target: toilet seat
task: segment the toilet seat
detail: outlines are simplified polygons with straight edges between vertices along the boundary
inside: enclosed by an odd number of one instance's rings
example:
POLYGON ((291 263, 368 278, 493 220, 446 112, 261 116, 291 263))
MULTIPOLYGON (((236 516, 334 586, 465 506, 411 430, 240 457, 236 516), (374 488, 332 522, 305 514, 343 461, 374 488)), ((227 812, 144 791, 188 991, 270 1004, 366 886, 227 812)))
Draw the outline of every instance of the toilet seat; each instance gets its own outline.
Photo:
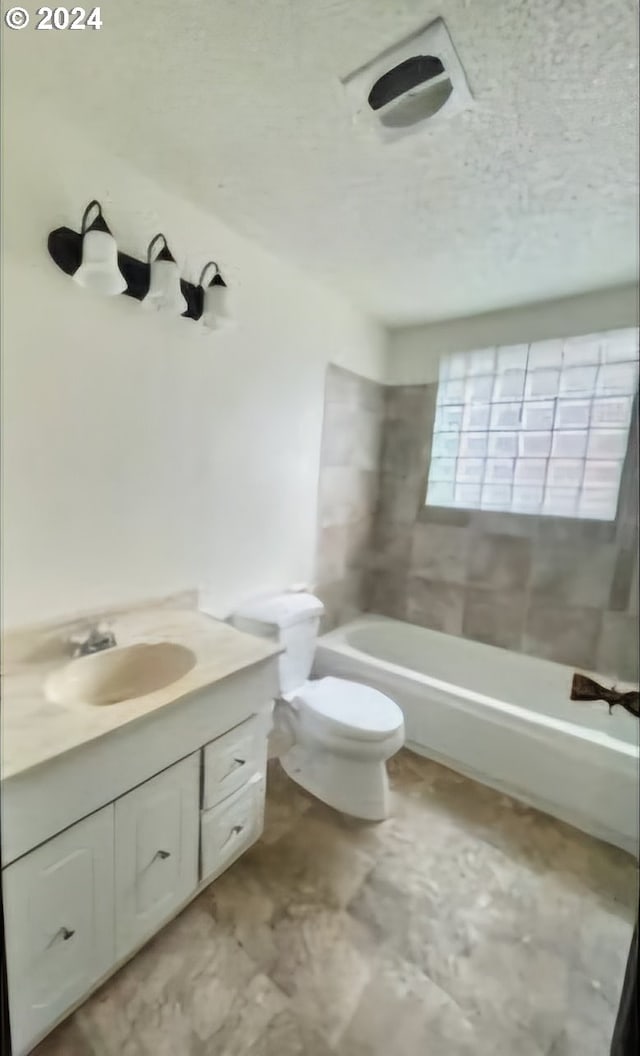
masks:
POLYGON ((335 677, 329 676, 318 680, 307 682, 291 695, 292 702, 315 723, 329 728, 334 732, 350 739, 365 741, 382 741, 399 731, 403 726, 404 720, 402 712, 396 703, 382 693, 366 685, 335 677))

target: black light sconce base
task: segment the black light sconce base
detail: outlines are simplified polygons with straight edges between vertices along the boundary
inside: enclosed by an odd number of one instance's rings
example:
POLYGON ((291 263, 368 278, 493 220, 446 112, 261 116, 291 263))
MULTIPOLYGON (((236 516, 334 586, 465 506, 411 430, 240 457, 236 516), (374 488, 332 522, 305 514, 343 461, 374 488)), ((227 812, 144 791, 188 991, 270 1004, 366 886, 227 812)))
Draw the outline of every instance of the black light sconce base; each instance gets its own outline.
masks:
MULTIPOLYGON (((82 253, 82 235, 66 227, 61 227, 51 232, 48 237, 48 250, 51 257, 58 267, 67 274, 72 276, 80 266, 82 253)), ((142 302, 148 291, 150 270, 148 264, 118 251, 118 266, 127 284, 124 294, 142 302)), ((182 317, 197 320, 203 315, 203 291, 201 287, 180 279, 181 289, 188 306, 182 317)))

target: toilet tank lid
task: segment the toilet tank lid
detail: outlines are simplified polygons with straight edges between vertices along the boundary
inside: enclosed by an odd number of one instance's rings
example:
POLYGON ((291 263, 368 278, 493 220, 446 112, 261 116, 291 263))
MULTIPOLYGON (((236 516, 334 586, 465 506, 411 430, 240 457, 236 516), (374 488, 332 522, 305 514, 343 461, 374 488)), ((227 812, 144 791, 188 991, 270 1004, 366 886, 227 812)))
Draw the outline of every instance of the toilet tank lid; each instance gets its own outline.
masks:
POLYGON ((247 603, 239 608, 235 615, 240 618, 253 620, 281 628, 318 616, 325 610, 321 601, 311 594, 302 592, 298 593, 291 592, 259 598, 247 603))

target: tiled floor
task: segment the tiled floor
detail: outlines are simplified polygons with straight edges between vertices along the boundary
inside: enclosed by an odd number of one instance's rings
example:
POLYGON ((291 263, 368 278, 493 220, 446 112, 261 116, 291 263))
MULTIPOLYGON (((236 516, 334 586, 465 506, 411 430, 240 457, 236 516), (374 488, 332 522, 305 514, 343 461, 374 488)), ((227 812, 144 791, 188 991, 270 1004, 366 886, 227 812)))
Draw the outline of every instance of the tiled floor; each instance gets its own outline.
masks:
POLYGON ((270 770, 267 820, 264 838, 35 1051, 41 1056, 374 1056, 606 1056, 632 929, 637 868, 630 857, 417 756, 404 752, 391 762, 394 816, 382 825, 360 824, 339 815, 297 790, 275 764, 270 770))

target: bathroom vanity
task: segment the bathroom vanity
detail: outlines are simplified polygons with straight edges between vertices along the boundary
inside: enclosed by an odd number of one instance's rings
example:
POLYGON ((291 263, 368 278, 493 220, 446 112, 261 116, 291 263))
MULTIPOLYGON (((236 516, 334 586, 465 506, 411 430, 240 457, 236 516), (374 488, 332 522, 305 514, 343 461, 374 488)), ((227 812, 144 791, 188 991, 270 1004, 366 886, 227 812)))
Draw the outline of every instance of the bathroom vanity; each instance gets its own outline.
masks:
POLYGON ((91 683, 100 666, 92 656, 75 661, 64 655, 69 630, 21 644, 5 662, 4 685, 2 809, 3 888, 13 1056, 22 1056, 257 839, 263 827, 267 736, 273 699, 277 689, 277 647, 195 612, 157 609, 131 614, 113 622, 117 643, 111 664, 120 662, 128 647, 170 644, 189 651, 193 660, 188 671, 168 684, 137 697, 104 703, 117 679, 113 670, 91 683))

